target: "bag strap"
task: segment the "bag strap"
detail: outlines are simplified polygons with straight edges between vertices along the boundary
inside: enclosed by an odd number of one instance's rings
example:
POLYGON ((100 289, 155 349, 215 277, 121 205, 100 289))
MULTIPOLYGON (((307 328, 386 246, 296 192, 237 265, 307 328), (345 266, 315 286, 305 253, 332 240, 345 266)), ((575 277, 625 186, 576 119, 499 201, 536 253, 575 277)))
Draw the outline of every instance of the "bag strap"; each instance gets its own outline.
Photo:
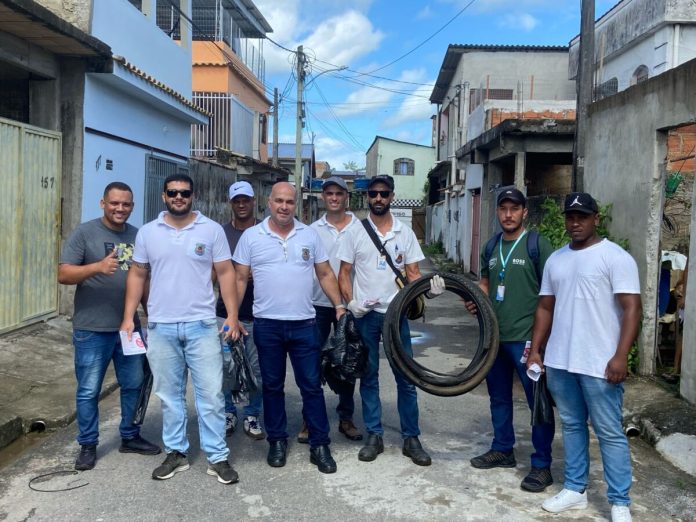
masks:
POLYGON ((387 262, 390 267, 403 284, 406 286, 408 282, 399 269, 397 269, 392 260, 391 257, 382 243, 379 239, 375 231, 367 219, 363 219, 361 222, 371 240, 372 240, 377 249, 387 262))
POLYGON ((487 267, 491 258, 494 249, 500 239, 502 235, 502 232, 499 233, 490 238, 486 244, 484 250, 484 258, 485 266, 487 267))
POLYGON ((538 283, 541 284, 542 274, 540 264, 540 258, 539 239, 540 235, 538 231, 534 230, 529 230, 527 240, 527 251, 529 257, 533 263, 538 283))

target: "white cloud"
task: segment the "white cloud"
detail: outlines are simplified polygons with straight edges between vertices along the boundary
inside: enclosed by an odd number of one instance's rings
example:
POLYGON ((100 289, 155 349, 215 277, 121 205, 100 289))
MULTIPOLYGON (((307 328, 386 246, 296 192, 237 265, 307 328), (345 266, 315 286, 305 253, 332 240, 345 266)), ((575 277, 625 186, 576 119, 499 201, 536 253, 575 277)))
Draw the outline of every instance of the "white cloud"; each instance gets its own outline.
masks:
POLYGON ((432 18, 435 14, 431 8, 429 4, 422 8, 416 15, 416 19, 420 19, 420 20, 432 18))
POLYGON ((521 30, 529 32, 533 31, 537 26, 539 22, 535 17, 528 13, 509 13, 503 17, 499 23, 500 26, 515 30, 521 30))

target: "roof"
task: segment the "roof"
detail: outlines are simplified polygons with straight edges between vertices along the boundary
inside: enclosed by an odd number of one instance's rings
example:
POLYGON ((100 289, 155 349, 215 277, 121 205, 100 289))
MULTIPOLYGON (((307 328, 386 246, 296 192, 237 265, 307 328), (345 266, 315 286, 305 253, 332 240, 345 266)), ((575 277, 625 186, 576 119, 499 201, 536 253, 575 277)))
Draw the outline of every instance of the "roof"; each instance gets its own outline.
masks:
POLYGON ((441 103, 445 96, 454 76, 462 54, 473 52, 536 52, 540 53, 553 52, 569 52, 569 46, 546 46, 524 45, 500 45, 450 44, 445 55, 441 68, 430 98, 431 103, 441 103))
MULTIPOLYGON (((287 159, 290 158, 295 158, 296 151, 296 147, 295 143, 278 143, 278 157, 287 159)), ((313 144, 302 144, 301 151, 302 159, 312 159, 314 155, 313 144)), ((269 158, 272 157, 273 151, 273 143, 267 144, 269 158)))
POLYGON ((57 55, 84 58, 95 58, 110 62, 111 50, 108 45, 73 26, 33 0, 0 0, 0 31, 8 33, 57 55))
POLYGON ((386 137, 377 135, 374 139, 370 146, 368 147, 368 151, 373 147, 378 140, 385 140, 393 142, 407 145, 423 147, 428 148, 435 148, 430 145, 426 145, 399 140, 386 137))

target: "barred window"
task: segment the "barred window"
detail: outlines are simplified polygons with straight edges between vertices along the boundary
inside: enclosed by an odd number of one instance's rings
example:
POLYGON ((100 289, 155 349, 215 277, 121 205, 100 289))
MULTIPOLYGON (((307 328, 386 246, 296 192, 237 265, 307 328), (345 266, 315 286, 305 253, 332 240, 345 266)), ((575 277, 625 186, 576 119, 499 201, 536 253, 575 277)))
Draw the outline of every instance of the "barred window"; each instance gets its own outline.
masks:
POLYGON ((394 176, 414 176, 415 164, 414 160, 407 158, 399 158, 394 161, 394 176))
POLYGON ((649 71, 648 67, 644 65, 639 65, 641 66, 637 67, 632 76, 631 86, 637 84, 647 80, 649 77, 649 71))

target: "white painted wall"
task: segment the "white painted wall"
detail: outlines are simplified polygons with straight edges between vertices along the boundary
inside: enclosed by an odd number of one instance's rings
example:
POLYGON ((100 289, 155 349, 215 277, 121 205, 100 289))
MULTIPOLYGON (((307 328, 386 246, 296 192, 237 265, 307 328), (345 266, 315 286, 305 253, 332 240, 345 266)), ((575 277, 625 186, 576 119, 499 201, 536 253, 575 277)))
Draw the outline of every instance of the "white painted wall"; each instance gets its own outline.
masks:
POLYGON ((366 156, 367 177, 383 174, 394 175, 394 160, 401 158, 408 158, 414 160, 414 176, 394 176, 395 188, 395 199, 422 199, 425 195, 423 190, 429 170, 435 165, 435 151, 433 147, 401 142, 378 137, 366 156))

